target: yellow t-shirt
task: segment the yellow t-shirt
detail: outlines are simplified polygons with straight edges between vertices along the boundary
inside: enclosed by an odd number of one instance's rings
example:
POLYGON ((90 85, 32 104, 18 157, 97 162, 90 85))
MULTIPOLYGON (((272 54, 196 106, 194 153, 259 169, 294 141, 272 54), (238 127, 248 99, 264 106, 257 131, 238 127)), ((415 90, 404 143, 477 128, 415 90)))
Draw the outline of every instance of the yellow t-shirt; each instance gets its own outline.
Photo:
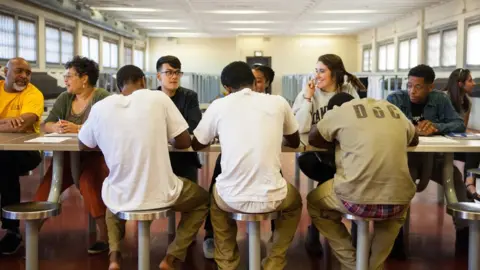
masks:
POLYGON ((32 132, 39 133, 40 129, 40 125, 41 117, 43 113, 44 109, 44 98, 42 93, 34 85, 30 83, 25 90, 20 92, 10 93, 5 91, 4 87, 5 81, 0 81, 0 119, 3 119, 13 117, 18 117, 24 114, 28 113, 32 113, 38 116, 38 121, 34 125, 32 132))

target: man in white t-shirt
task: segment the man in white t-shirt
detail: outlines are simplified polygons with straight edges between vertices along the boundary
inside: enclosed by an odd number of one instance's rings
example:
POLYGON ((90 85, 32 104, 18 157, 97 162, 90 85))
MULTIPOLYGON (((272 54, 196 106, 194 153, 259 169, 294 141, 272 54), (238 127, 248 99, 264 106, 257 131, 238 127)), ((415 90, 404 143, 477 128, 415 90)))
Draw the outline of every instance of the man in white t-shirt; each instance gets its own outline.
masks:
POLYGON ((110 172, 103 184, 102 197, 107 207, 106 219, 109 237, 110 255, 110 265, 109 270, 120 269, 120 242, 125 232, 125 222, 113 214, 121 211, 144 210, 170 207, 173 211, 182 212, 182 219, 177 231, 175 240, 170 244, 165 257, 160 265, 160 269, 173 269, 178 261, 184 261, 188 247, 195 237, 208 211, 208 193, 193 182, 178 177, 173 173, 170 163, 168 145, 169 141, 177 149, 189 148, 191 144, 188 125, 172 101, 164 92, 146 90, 145 75, 137 66, 128 65, 121 68, 117 73, 117 84, 123 95, 114 95, 96 103, 92 108, 90 115, 79 134, 80 145, 84 148, 100 148, 110 172))
POLYGON ((314 224, 328 240, 335 254, 345 269, 356 269, 355 251, 351 241, 351 237, 342 221, 342 213, 347 213, 366 218, 381 218, 386 220, 375 222, 375 234, 372 242, 369 269, 383 269, 383 264, 393 246, 394 241, 405 220, 407 210, 416 190, 409 172, 407 157, 407 146, 418 144, 418 136, 413 125, 397 107, 384 100, 367 99, 353 100, 352 96, 346 93, 338 93, 329 102, 328 111, 317 125, 313 126, 309 136, 309 144, 322 148, 335 147, 336 172, 334 178, 322 184, 307 195, 307 208, 314 224))
POLYGON ((240 261, 236 240, 236 222, 232 221, 227 212, 259 213, 280 211, 281 215, 275 222, 276 229, 273 238, 273 245, 270 253, 263 261, 263 270, 282 269, 286 266, 285 254, 294 236, 301 215, 302 203, 299 192, 283 178, 280 172, 281 167, 280 158, 283 137, 288 146, 296 148, 300 143, 297 121, 284 97, 259 93, 252 91, 254 79, 251 69, 245 62, 233 62, 224 68, 221 75, 222 84, 230 94, 223 98, 215 100, 208 108, 194 132, 192 146, 196 151, 206 147, 218 135, 222 151, 221 163, 222 173, 217 177, 211 200, 211 219, 214 230, 215 251, 214 257, 219 269, 237 269, 240 261))

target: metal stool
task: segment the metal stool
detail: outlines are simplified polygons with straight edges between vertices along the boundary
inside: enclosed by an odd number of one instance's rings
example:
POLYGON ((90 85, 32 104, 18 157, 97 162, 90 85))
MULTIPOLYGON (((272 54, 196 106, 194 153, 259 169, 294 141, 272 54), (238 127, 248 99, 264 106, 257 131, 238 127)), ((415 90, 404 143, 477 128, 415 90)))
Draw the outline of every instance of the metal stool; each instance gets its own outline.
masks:
POLYGON ((480 249, 480 205, 475 203, 469 202, 461 202, 447 205, 447 213, 453 217, 470 221, 469 222, 469 240, 468 263, 468 270, 480 270, 480 256, 478 256, 480 249))
POLYGON ((25 236, 26 244, 25 248, 26 252, 26 270, 38 270, 38 241, 39 227, 42 220, 50 217, 59 215, 61 211, 60 204, 49 202, 28 202, 4 207, 2 213, 3 217, 7 219, 18 220, 25 220, 25 236))
POLYGON ((260 241, 261 243, 260 234, 260 222, 264 221, 277 219, 279 215, 279 212, 262 213, 241 213, 231 212, 230 217, 234 220, 247 222, 248 226, 249 257, 249 270, 261 270, 261 258, 260 241))
POLYGON ((138 270, 150 270, 150 226, 153 220, 156 220, 166 218, 171 214, 175 214, 173 213, 170 208, 163 208, 161 209, 146 210, 136 211, 130 211, 118 212, 116 216, 124 220, 131 220, 138 221, 138 244, 139 248, 138 253, 138 270))
MULTIPOLYGON (((387 220, 380 218, 364 218, 352 215, 353 214, 343 214, 342 217, 348 220, 352 221, 352 227, 354 221, 356 224, 356 239, 352 239, 354 241, 356 240, 356 270, 369 270, 369 262, 371 245, 370 240, 370 233, 369 228, 371 222, 387 220)), ((330 247, 327 240, 327 244, 325 246, 325 269, 331 269, 331 262, 329 256, 331 254, 330 247)))

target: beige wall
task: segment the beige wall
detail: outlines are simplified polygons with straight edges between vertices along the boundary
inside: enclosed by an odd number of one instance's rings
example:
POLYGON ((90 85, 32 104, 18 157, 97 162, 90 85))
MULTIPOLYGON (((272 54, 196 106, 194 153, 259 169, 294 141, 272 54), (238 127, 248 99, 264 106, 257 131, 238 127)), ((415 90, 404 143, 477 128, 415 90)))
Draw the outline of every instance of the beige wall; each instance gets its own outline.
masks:
POLYGON ((336 53, 344 60, 347 70, 355 72, 357 64, 357 50, 356 52, 357 41, 355 36, 284 36, 266 38, 259 37, 213 38, 180 38, 171 40, 153 37, 149 39, 149 58, 147 70, 155 72, 155 65, 158 58, 163 55, 171 54, 179 57, 182 62, 182 69, 187 72, 219 74, 225 65, 236 60, 241 60, 245 61, 247 56, 253 56, 254 51, 259 50, 263 51, 264 56, 272 56, 272 67, 277 74, 273 86, 274 93, 280 94, 281 88, 281 79, 284 74, 307 73, 314 71, 316 61, 319 56, 326 53, 336 53))

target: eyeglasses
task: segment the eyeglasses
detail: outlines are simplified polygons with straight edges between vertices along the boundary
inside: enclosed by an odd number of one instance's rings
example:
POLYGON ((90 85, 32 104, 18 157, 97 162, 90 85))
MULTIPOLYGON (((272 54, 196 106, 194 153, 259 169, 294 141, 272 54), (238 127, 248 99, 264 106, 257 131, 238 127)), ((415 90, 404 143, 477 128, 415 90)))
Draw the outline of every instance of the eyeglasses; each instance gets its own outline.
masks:
POLYGON ((183 72, 179 70, 174 71, 172 70, 166 70, 168 71, 161 72, 159 73, 166 74, 167 77, 172 77, 173 75, 182 76, 183 76, 183 72))
POLYGON ((68 74, 63 75, 64 80, 67 80, 73 77, 78 76, 80 75, 76 74, 70 74, 66 73, 68 74))

